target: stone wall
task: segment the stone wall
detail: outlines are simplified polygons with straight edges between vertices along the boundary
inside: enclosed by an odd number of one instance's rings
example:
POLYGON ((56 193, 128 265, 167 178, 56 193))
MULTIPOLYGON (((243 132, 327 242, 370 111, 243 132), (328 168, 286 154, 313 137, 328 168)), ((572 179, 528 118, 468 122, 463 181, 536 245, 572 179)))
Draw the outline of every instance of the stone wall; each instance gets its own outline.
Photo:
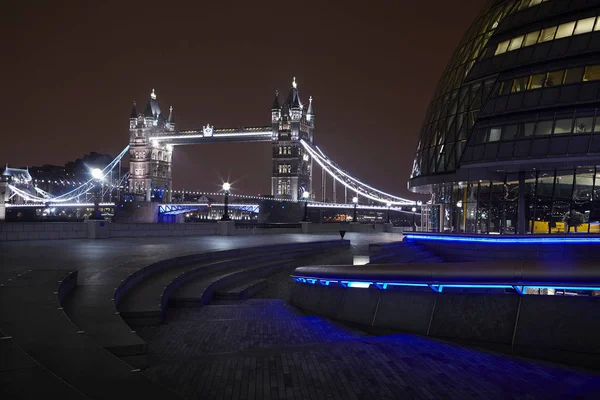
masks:
POLYGON ((491 293, 436 293, 429 291, 363 289, 295 283, 292 294, 291 304, 315 314, 361 325, 370 329, 389 329, 473 344, 511 353, 596 368, 600 359, 600 346, 596 334, 600 328, 597 310, 600 306, 600 297, 576 296, 546 296, 491 293))
POLYGON ((459 242, 453 241, 419 240, 417 235, 415 239, 410 238, 410 242, 420 245, 433 252, 448 262, 503 260, 557 260, 590 259, 600 259, 600 243, 591 243, 587 242, 558 244, 554 243, 549 244, 495 243, 459 242))
POLYGON ((0 223, 0 241, 19 240, 42 240, 65 239, 80 239, 87 238, 87 225, 77 222, 41 223, 32 222, 28 223, 22 223, 16 222, 14 223, 0 223))

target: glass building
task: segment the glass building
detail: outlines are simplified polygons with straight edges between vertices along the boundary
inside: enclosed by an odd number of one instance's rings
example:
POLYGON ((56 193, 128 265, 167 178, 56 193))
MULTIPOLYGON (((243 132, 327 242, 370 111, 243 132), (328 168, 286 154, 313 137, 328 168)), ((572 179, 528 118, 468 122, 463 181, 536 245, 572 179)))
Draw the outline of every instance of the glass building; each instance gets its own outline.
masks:
POLYGON ((409 185, 411 191, 431 194, 432 202, 423 209, 423 229, 434 232, 522 234, 600 233, 600 0, 491 0, 468 30, 451 59, 437 87, 421 130, 409 185))

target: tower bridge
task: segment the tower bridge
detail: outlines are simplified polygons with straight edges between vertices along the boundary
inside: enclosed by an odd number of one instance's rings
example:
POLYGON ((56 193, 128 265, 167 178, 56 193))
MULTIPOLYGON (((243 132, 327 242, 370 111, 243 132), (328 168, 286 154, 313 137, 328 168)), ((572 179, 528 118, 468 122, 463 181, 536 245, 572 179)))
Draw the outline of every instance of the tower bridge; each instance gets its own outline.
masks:
POLYGON ((7 205, 55 206, 87 203, 96 196, 114 201, 125 194, 146 202, 159 201, 166 205, 173 204, 173 195, 176 191, 172 188, 173 153, 177 146, 229 142, 263 142, 272 145, 272 167, 270 179, 270 199, 295 202, 301 200, 315 203, 310 207, 322 207, 327 202, 338 208, 346 208, 353 203, 349 198, 358 202, 358 198, 363 198, 383 209, 393 209, 402 210, 402 206, 416 206, 415 202, 379 190, 361 181, 345 170, 315 144, 315 115, 312 96, 308 100, 308 105, 302 102, 295 77, 287 96, 281 103, 277 91, 270 110, 271 124, 257 127, 227 128, 217 128, 208 123, 197 130, 177 129, 173 107, 169 107, 168 115, 163 114, 154 88, 142 112, 138 112, 137 103, 133 104, 129 120, 129 143, 118 156, 101 171, 104 182, 100 183, 92 177, 73 189, 60 194, 49 193, 38 187, 26 170, 10 169, 11 176, 3 176, 0 185, 0 219, 3 215, 7 205), (321 203, 317 205, 313 189, 314 167, 321 168, 321 203), (129 172, 123 176, 120 171, 121 160, 127 153, 130 157, 129 172), (343 202, 338 201, 337 185, 342 185, 344 192, 343 202), (327 175, 330 179, 332 199, 327 198, 327 175), (113 171, 119 171, 118 178, 106 184, 113 171))

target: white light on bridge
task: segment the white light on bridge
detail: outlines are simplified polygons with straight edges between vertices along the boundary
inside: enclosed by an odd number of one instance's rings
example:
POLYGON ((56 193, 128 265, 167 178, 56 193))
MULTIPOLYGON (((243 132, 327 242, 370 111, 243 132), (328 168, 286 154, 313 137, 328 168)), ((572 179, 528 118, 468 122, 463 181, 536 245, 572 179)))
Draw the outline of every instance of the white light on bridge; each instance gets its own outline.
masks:
POLYGON ((98 168, 94 168, 92 171, 92 177, 95 179, 100 180, 104 178, 103 171, 98 168))
POLYGON ((228 191, 229 191, 231 187, 230 183, 226 182, 222 185, 223 190, 227 192, 228 191))

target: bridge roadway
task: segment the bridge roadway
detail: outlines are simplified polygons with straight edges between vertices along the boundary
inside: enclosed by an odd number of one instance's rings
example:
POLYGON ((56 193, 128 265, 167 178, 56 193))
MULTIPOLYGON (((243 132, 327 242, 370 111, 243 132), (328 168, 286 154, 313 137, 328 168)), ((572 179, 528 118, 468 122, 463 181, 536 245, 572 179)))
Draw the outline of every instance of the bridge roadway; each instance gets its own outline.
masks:
MULTIPOLYGON (((372 335, 317 317, 306 316, 285 303, 291 282, 287 271, 270 278, 272 285, 256 299, 237 302, 223 301, 198 309, 181 309, 174 312, 165 326, 142 328, 137 332, 150 343, 150 367, 144 373, 188 398, 353 399, 381 398, 396 399, 501 399, 514 398, 541 399, 598 398, 600 386, 598 373, 539 361, 528 360, 410 335, 372 335)), ((79 284, 93 290, 96 285, 114 284, 106 281, 113 269, 134 270, 158 260, 193 253, 278 243, 302 242, 337 238, 337 235, 310 235, 290 234, 273 236, 156 238, 132 239, 42 241, 0 243, 0 283, 17 274, 33 269, 79 269, 79 284)), ((355 253, 363 255, 369 243, 400 240, 401 234, 348 234, 355 253)), ((0 367, 0 378, 10 377, 13 372, 0 367)))

